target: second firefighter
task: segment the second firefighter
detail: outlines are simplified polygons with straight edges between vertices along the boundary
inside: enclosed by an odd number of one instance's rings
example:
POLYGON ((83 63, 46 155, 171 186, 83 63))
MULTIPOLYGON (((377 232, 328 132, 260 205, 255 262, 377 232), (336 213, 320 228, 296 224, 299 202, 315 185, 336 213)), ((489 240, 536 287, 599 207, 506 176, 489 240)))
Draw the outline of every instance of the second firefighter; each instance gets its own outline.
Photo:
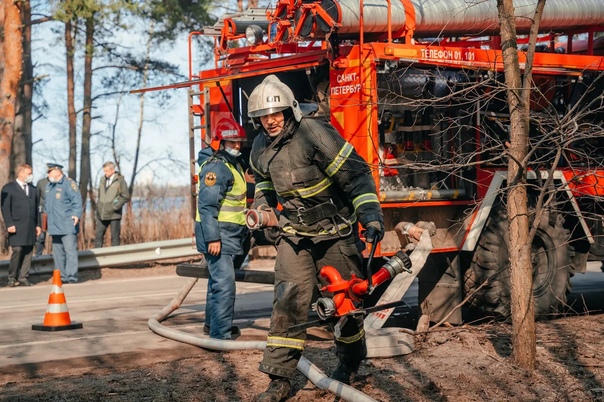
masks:
POLYGON ((249 248, 249 231, 245 225, 246 185, 243 168, 237 159, 240 155, 241 144, 246 138, 244 129, 232 119, 220 119, 214 130, 214 140, 218 140, 220 145, 217 150, 208 147, 199 152, 198 163, 200 167, 199 178, 199 187, 195 233, 198 251, 204 254, 207 263, 209 274, 206 303, 204 332, 214 339, 231 339, 234 331, 232 325, 236 292, 235 273, 236 261, 242 261, 249 248))

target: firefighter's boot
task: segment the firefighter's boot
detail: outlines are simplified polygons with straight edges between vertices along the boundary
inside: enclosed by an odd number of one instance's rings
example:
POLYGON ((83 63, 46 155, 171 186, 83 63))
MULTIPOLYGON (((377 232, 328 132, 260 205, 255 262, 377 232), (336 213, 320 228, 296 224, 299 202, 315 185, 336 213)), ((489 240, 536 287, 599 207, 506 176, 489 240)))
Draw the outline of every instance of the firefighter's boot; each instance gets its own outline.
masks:
POLYGON ((354 370, 341 361, 337 368, 331 373, 330 378, 348 385, 350 385, 351 381, 355 374, 357 370, 354 370))
MULTIPOLYGON (((358 332, 352 335, 353 338, 361 338, 351 343, 345 343, 336 339, 336 353, 339 363, 336 369, 331 373, 330 377, 333 379, 343 383, 349 385, 354 376, 358 372, 361 362, 367 357, 367 350, 365 338, 362 332, 358 332)), ((362 320, 356 320, 356 325, 351 331, 358 331, 358 328, 362 328, 362 320)), ((347 332, 350 333, 353 322, 349 320, 350 324, 347 332)))
POLYGON ((281 377, 274 377, 270 383, 266 391, 258 395, 255 400, 257 402, 279 402, 284 401, 287 397, 292 387, 291 382, 289 379, 281 377))

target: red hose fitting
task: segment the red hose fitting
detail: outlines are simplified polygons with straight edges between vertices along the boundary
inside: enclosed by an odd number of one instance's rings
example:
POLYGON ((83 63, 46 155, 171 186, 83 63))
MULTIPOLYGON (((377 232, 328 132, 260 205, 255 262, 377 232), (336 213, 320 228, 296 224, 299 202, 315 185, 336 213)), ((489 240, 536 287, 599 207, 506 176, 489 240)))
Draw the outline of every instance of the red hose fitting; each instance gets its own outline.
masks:
POLYGON ((322 278, 326 280, 329 284, 321 289, 321 291, 325 291, 335 293, 342 291, 348 288, 348 281, 344 280, 339 272, 335 267, 331 266, 324 266, 319 273, 322 278))
MULTIPOLYGON (((356 297, 360 300, 362 297, 366 296, 369 292, 369 282, 366 280, 360 282, 352 283, 350 287, 350 291, 351 297, 356 297)), ((379 286, 388 280, 392 278, 391 273, 387 269, 382 267, 379 271, 372 275, 372 284, 375 288, 379 286)))
MULTIPOLYGON (((338 270, 332 266, 325 266, 319 271, 319 275, 329 284, 321 288, 321 292, 327 292, 335 294, 332 298, 321 297, 317 300, 316 309, 318 314, 321 319, 326 319, 335 316, 342 316, 358 308, 353 304, 362 300, 369 292, 369 281, 361 279, 352 274, 350 280, 344 280, 338 270)), ((405 253, 401 251, 394 256, 372 276, 372 286, 376 287, 393 278, 398 274, 404 271, 411 272, 411 261, 405 253)))
POLYGON ((320 276, 330 284, 321 288, 321 292, 335 293, 332 299, 326 298, 319 298, 317 301, 317 313, 321 319, 326 319, 338 315, 344 315, 350 311, 357 308, 349 296, 349 287, 351 281, 361 281, 353 274, 350 281, 344 280, 338 270, 332 266, 324 266, 319 272, 320 276))

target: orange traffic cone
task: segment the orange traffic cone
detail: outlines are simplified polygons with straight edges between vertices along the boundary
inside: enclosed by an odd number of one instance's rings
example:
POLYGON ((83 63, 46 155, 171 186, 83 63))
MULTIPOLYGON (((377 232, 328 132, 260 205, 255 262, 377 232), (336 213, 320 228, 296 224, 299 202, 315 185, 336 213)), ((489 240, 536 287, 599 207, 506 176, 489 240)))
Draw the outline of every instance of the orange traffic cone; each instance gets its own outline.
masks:
POLYGON ((62 282, 59 270, 54 270, 53 275, 52 287, 44 320, 42 325, 32 325, 32 330, 49 331, 58 331, 63 330, 78 329, 84 326, 80 323, 72 322, 68 310, 64 293, 62 287, 62 282))

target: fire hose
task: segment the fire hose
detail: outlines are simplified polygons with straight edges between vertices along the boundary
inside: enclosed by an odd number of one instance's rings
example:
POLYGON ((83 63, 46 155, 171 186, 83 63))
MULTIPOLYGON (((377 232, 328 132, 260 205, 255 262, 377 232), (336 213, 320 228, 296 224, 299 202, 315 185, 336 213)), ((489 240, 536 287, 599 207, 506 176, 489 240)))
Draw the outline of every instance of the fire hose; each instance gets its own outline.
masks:
MULTIPOLYGON (((329 283, 322 290, 334 293, 334 298, 321 298, 317 303, 317 309, 319 316, 324 318, 323 323, 327 320, 344 319, 349 315, 366 313, 392 307, 401 303, 399 302, 381 305, 365 309, 357 309, 354 304, 372 292, 374 288, 403 272, 411 272, 411 261, 405 252, 401 251, 392 257, 373 275, 368 267, 368 280, 363 280, 353 275, 350 280, 344 280, 336 269, 331 266, 325 266, 320 271, 320 275, 329 283)), ((193 279, 186 284, 178 295, 163 309, 148 320, 148 327, 156 333, 167 338, 205 348, 225 351, 243 349, 256 349, 263 350, 266 346, 266 342, 247 341, 248 342, 202 338, 166 327, 161 324, 171 313, 180 307, 182 303, 197 281, 193 279)), ((362 392, 328 377, 309 361, 301 356, 297 368, 319 388, 328 390, 344 400, 354 402, 375 402, 375 400, 362 392)), ((250 226, 260 228, 277 225, 278 219, 274 210, 250 210, 246 215, 246 223, 250 226)), ((375 240, 370 254, 369 263, 372 261, 376 244, 375 240)))
MULTIPOLYGON (((213 350, 226 351, 249 349, 263 350, 266 346, 266 341, 252 341, 220 340, 197 336, 164 326, 160 323, 167 319, 170 314, 179 308, 186 297, 197 282, 198 278, 191 278, 185 285, 174 299, 165 307, 148 320, 148 327, 154 332, 166 338, 196 346, 213 350)), ((311 362, 302 356, 296 368, 320 389, 328 390, 343 400, 353 402, 377 402, 375 399, 352 387, 330 378, 323 373, 320 369, 311 362)))

